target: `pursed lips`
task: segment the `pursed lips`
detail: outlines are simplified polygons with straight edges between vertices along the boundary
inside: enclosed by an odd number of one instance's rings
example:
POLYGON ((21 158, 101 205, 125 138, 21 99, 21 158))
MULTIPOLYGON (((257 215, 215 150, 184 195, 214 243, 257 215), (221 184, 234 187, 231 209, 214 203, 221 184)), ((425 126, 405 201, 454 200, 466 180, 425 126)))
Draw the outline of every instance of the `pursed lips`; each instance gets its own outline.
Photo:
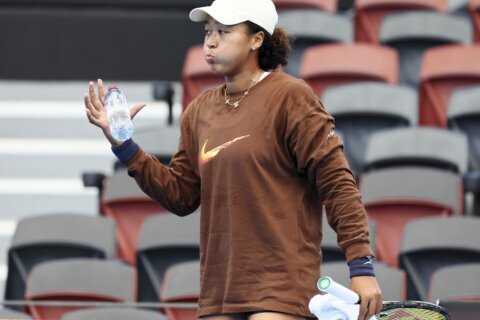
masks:
POLYGON ((215 63, 216 59, 215 56, 209 54, 208 53, 205 57, 206 62, 210 64, 213 63, 215 63))

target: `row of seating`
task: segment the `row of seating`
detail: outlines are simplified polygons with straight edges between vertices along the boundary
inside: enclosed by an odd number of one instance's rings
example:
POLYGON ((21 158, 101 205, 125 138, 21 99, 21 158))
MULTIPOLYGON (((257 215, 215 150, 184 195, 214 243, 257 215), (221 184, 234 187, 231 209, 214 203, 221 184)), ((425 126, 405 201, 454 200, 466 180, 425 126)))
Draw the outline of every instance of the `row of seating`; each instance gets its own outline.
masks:
POLYGON ((371 10, 384 10, 388 9, 393 10, 403 10, 411 8, 429 9, 434 10, 454 12, 465 12, 477 6, 478 2, 477 0, 411 0, 407 1, 397 0, 273 0, 276 6, 278 11, 305 8, 321 10, 331 12, 341 11, 351 9, 356 11, 371 10))
MULTIPOLYGON (((326 94, 326 90, 335 86, 363 81, 372 81, 399 86, 400 68, 397 50, 384 46, 364 44, 329 44, 310 47, 303 52, 300 70, 300 77, 309 83, 321 99, 326 94)), ((420 80, 418 91, 419 100, 417 117, 419 125, 444 127, 448 126, 449 105, 455 91, 461 90, 480 85, 480 65, 478 57, 480 53, 480 46, 456 45, 449 45, 428 49, 423 55, 420 69, 416 71, 420 80)), ((204 60, 201 46, 195 46, 190 49, 186 57, 182 76, 183 94, 183 108, 187 107, 189 102, 204 91, 212 87, 223 83, 223 79, 213 74, 204 60)), ((408 68, 410 61, 405 61, 408 68)))
MULTIPOLYGON (((161 285, 164 280, 166 270, 175 263, 198 259, 199 247, 200 213, 195 213, 182 218, 163 212, 155 213, 138 223, 144 222, 139 233, 138 246, 135 251, 135 263, 129 263, 116 253, 115 246, 119 242, 116 233, 114 220, 104 217, 94 217, 76 214, 57 214, 38 216, 21 220, 18 225, 11 245, 8 252, 8 272, 5 296, 6 300, 23 300, 30 271, 39 263, 59 259, 84 258, 109 260, 116 259, 136 268, 138 272, 137 294, 135 300, 156 302, 161 298, 161 285)), ((366 178, 361 187, 368 216, 372 245, 378 261, 393 267, 414 265, 416 261, 405 263, 405 258, 426 251, 450 250, 454 252, 448 262, 454 261, 457 255, 469 256, 468 250, 473 251, 472 260, 478 260, 480 238, 476 231, 480 226, 480 218, 466 217, 457 213, 454 191, 435 194, 431 192, 431 199, 424 193, 420 193, 422 188, 428 189, 428 184, 437 185, 448 184, 447 189, 454 187, 445 180, 446 176, 425 175, 420 169, 416 168, 412 170, 397 170, 393 172, 377 172, 375 176, 366 178), (414 183, 406 183, 402 190, 401 183, 394 183, 403 179, 414 183), (369 185, 372 191, 364 186, 369 185), (438 238, 437 233, 444 235, 438 238)), ((337 244, 336 235, 324 219, 323 225, 324 235, 322 246, 325 263, 339 261, 345 262, 345 258, 337 244)), ((409 292, 414 296, 425 298, 425 293, 418 289, 411 287, 409 292)), ((432 261, 431 257, 422 263, 428 264, 432 261)), ((143 208, 139 204, 137 209, 140 213, 143 208)), ((428 283, 428 276, 423 282, 428 283)))
MULTIPOLYGON (((148 310, 144 310, 136 308, 118 307, 99 307, 95 308, 91 307, 73 311, 65 312, 59 320, 92 320, 96 319, 109 320, 130 320, 134 319, 143 320, 167 320, 168 318, 164 315, 162 313, 148 310)), ((25 312, 12 310, 5 308, 0 310, 0 318, 4 320, 41 320, 33 318, 30 314, 25 312)))
MULTIPOLYGON (((441 300, 470 300, 480 298, 479 272, 480 258, 480 238, 477 232, 480 220, 475 218, 428 218, 412 222, 407 230, 404 243, 405 248, 400 269, 376 262, 376 272, 386 300, 420 299, 434 301, 441 300)), ((26 301, 41 302, 29 306, 23 310, 38 320, 80 319, 65 316, 73 316, 75 310, 91 306, 95 306, 95 302, 111 302, 135 305, 136 297, 136 271, 133 267, 112 259, 78 258, 56 259, 36 264, 31 270, 27 279, 25 297, 26 301), (43 303, 50 301, 57 303, 43 303)), ((198 255, 184 262, 178 261, 171 264, 165 271, 163 281, 157 284, 162 293, 160 298, 154 302, 169 302, 196 303, 200 288, 198 255)), ((349 284, 348 269, 345 262, 328 261, 323 263, 322 268, 323 275, 328 275, 345 285, 349 284)), ((163 311, 170 320, 195 319, 195 308, 186 308, 182 306, 168 306, 154 308, 152 303, 150 308, 163 311)), ((159 313, 145 314, 150 317, 154 315, 161 319, 159 313)), ((183 247, 178 245, 176 253, 183 247)))
MULTIPOLYGON (((466 134, 439 128, 415 127, 375 130, 375 119, 366 122, 364 127, 352 132, 341 130, 342 117, 336 119, 339 133, 345 141, 346 152, 349 162, 362 170, 357 171, 359 183, 365 205, 372 219, 378 223, 380 243, 379 254, 388 264, 395 265, 403 223, 414 217, 434 214, 453 215, 476 214, 478 210, 478 201, 467 201, 471 194, 478 196, 479 189, 476 172, 469 168, 469 149, 466 134), (398 223, 393 228, 386 212, 395 216, 398 223), (345 138, 345 132, 352 138, 345 138), (372 133, 366 136, 363 132, 372 133)), ((123 171, 117 171, 110 177, 106 178, 102 185, 100 201, 103 213, 118 223, 119 255, 130 263, 135 263, 135 255, 141 225, 146 217, 164 210, 141 191, 133 180, 123 171)), ((145 132, 138 135, 139 143, 148 151, 164 161, 171 156, 170 151, 161 148, 170 140, 178 141, 179 129, 174 127, 166 127, 150 132, 145 132), (150 135, 156 139, 147 139, 150 135)), ((354 130, 358 116, 353 115, 351 119, 354 130)))
POLYGON ((414 86, 418 85, 418 77, 415 73, 420 65, 421 53, 427 49, 441 45, 454 44, 470 45, 473 41, 473 26, 470 20, 461 16, 432 11, 421 11, 413 10, 389 15, 384 18, 377 32, 375 41, 363 41, 356 38, 355 33, 358 33, 358 27, 350 18, 343 15, 338 15, 316 10, 300 9, 279 13, 279 26, 286 29, 290 35, 294 37, 293 50, 289 65, 286 66, 285 71, 296 76, 300 75, 300 65, 303 52, 308 48, 314 45, 333 43, 361 43, 387 46, 394 49, 398 52, 402 67, 400 82, 414 86))

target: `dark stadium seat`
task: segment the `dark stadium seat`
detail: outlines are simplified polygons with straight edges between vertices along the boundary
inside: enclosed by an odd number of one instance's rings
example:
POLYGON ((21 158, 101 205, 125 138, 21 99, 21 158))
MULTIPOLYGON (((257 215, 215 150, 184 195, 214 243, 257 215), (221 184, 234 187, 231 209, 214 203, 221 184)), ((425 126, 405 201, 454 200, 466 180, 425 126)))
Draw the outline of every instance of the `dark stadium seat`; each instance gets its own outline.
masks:
POLYGON ((198 45, 189 48, 185 58, 183 66, 181 83, 183 87, 183 98, 182 102, 184 110, 188 105, 189 103, 206 90, 224 83, 224 78, 214 74, 207 63, 204 58, 203 49, 203 45, 198 45))
POLYGON ((279 21, 277 26, 286 29, 289 35, 294 38, 292 47, 292 51, 287 64, 282 70, 290 74, 295 76, 299 76, 300 66, 303 53, 306 48, 314 45, 332 43, 351 43, 353 39, 353 29, 352 22, 349 18, 323 11, 307 9, 299 9, 295 10, 288 10, 279 13, 279 21))
MULTIPOLYGON (((200 292, 200 265, 199 261, 192 261, 190 262, 184 262, 173 265, 167 270, 162 287, 162 302, 197 303, 200 292)), ((165 308, 165 312, 170 320, 188 320, 197 319, 197 310, 194 308, 170 307, 165 308)))
POLYGON ((312 10, 313 9, 325 11, 330 12, 337 12, 338 0, 273 0, 278 12, 286 10, 295 9, 308 9, 312 10))
MULTIPOLYGON (((145 151, 157 157, 162 164, 169 165, 170 162, 173 156, 178 150, 180 135, 180 129, 179 125, 171 125, 169 126, 145 127, 136 130, 133 138, 141 147, 145 151)), ((117 169, 124 167, 124 165, 117 160, 114 168, 117 169)))
POLYGON ((123 307, 121 308, 100 308, 84 309, 65 313, 60 320, 167 320, 168 318, 164 315, 159 312, 154 311, 137 309, 123 307))
POLYGON ((444 267, 469 263, 480 263, 480 257, 480 219, 469 217, 430 217, 428 218, 417 219, 408 223, 405 228, 402 245, 399 257, 399 266, 407 273, 407 299, 420 300, 427 300, 432 275, 438 270, 444 267))
POLYGON ((467 320, 480 319, 480 301, 471 301, 449 300, 440 300, 438 303, 440 306, 447 310, 452 319, 457 320, 467 320))
POLYGON ((452 91, 459 88, 464 88, 471 86, 480 85, 480 51, 480 46, 448 45, 429 49, 425 51, 424 58, 421 65, 419 94, 420 104, 420 108, 419 125, 432 126, 447 127, 447 110, 448 104, 452 91))
POLYGON ((357 42, 379 43, 380 33, 380 29, 383 19, 389 14, 415 10, 419 10, 438 11, 442 12, 447 11, 448 7, 447 0, 355 0, 355 38, 357 42))
POLYGON ((102 214, 112 219, 117 223, 118 257, 132 264, 136 264, 135 255, 140 229, 143 223, 144 219, 153 215, 160 214, 168 212, 139 188, 135 180, 127 174, 126 169, 122 169, 113 172, 111 176, 105 179, 100 201, 101 208, 100 210, 102 214))
POLYGON ((458 89, 453 92, 449 101, 447 114, 448 120, 448 127, 453 130, 458 130, 466 135, 469 141, 469 170, 480 170, 480 109, 479 105, 480 101, 480 84, 479 86, 463 89, 458 89))
POLYGON ((399 52, 400 62, 400 83, 416 88, 419 84, 420 72, 419 72, 423 56, 425 50, 437 46, 451 44, 468 44, 472 43, 473 33, 473 29, 470 22, 461 17, 446 14, 432 11, 412 11, 412 12, 393 14, 386 16, 380 27, 380 43, 394 48, 399 52))
POLYGON ((474 300, 480 302, 480 263, 466 263, 440 268, 432 274, 428 293, 429 301, 461 300, 466 301, 474 300))
POLYGON ((161 298, 161 286, 167 268, 176 263, 195 260, 199 260, 200 232, 200 213, 196 212, 185 217, 179 217, 172 214, 162 215, 156 215, 145 219, 141 231, 137 251, 138 291, 138 300, 145 302, 158 302, 161 298))
MULTIPOLYGON (((321 244, 322 258, 322 263, 332 262, 336 262, 341 261, 345 263, 346 259, 344 254, 338 244, 337 240, 337 236, 334 230, 330 227, 325 213, 323 213, 322 230, 322 240, 321 244)), ((376 225, 374 221, 369 220, 368 223, 369 227, 370 245, 371 248, 374 253, 376 252, 376 225)))
POLYGON ((458 174, 440 169, 423 167, 401 167, 397 168, 388 168, 371 171, 362 175, 359 186, 368 218, 376 222, 377 229, 376 241, 377 247, 377 259, 394 267, 398 266, 398 255, 400 251, 404 227, 408 222, 422 217, 435 216, 447 216, 463 213, 463 198, 462 179, 458 174))
MULTIPOLYGON (((381 263, 374 263, 375 276, 381 288, 383 299, 389 301, 398 301, 405 300, 406 296, 406 279, 404 271, 381 263)), ((326 263, 322 263, 321 270, 322 276, 329 276, 337 282, 347 287, 350 287, 350 274, 348 266, 345 262, 328 262, 326 263)))
POLYGON ((448 8, 449 12, 453 13, 464 12, 468 11, 468 8, 469 0, 448 0, 448 8))
POLYGON ((480 0, 470 0, 469 7, 469 11, 474 29, 474 40, 476 43, 480 43, 480 0))
POLYGON ((393 84, 398 83, 399 76, 398 55, 395 50, 387 47, 365 44, 328 44, 326 45, 318 45, 307 48, 304 52, 300 70, 300 77, 306 81, 321 98, 325 89, 331 86, 362 81, 375 81, 393 84))
POLYGON ((321 99, 326 109, 335 119, 335 129, 341 131, 345 147, 345 153, 351 169, 357 177, 364 169, 364 159, 368 141, 371 134, 388 129, 417 125, 418 109, 418 99, 416 91, 410 88, 377 82, 359 82, 354 84, 339 85, 325 90, 321 99))
POLYGON ((5 300, 23 300, 26 282, 30 270, 39 263, 52 260, 83 257, 88 258, 107 259, 115 257, 116 251, 116 231, 115 224, 111 219, 78 214, 50 214, 21 219, 18 224, 8 251, 8 269, 5 292, 5 300))
MULTIPOLYGON (((135 290, 136 284, 136 273, 134 268, 118 261, 112 261, 89 259, 70 259, 46 262, 37 265, 32 269, 27 282, 25 300, 30 301, 45 301, 52 300, 57 301, 112 302, 132 302, 136 300, 135 290)), ((83 308, 79 306, 56 306, 48 305, 32 305, 28 306, 29 313, 33 315, 36 320, 60 320, 64 313, 83 308)))
POLYGON ((455 132, 441 128, 427 127, 410 127, 406 128, 398 128, 372 134, 368 142, 365 158, 365 170, 373 170, 390 167, 422 166, 441 169, 456 173, 463 176, 468 170, 468 160, 469 152, 467 136, 461 132, 455 132))

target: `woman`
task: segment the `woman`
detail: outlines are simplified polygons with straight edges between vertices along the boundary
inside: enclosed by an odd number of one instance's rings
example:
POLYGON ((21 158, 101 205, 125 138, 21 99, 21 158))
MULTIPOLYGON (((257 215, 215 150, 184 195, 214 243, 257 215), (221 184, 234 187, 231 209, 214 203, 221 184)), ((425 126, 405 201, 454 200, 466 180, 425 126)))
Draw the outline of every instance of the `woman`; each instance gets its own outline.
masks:
MULTIPOLYGON (((322 205, 325 205, 329 223, 337 232, 340 246, 345 251, 351 274, 351 288, 362 296, 359 319, 367 319, 381 309, 381 291, 374 277, 366 216, 356 185, 342 151, 342 143, 334 131, 333 119, 326 112, 311 89, 304 82, 274 69, 286 64, 290 43, 285 31, 275 28, 278 18, 272 0, 215 0, 211 6, 194 9, 190 14, 192 21, 205 21, 204 53, 211 70, 225 78, 225 84, 206 92, 192 102, 182 115, 179 149, 172 159, 169 167, 161 165, 153 156, 146 154, 132 139, 122 143, 113 139, 108 129, 102 81, 98 81, 98 99, 93 84, 89 83, 89 95, 85 95, 86 112, 90 122, 102 129, 118 158, 127 165, 128 171, 146 193, 175 214, 183 216, 192 212, 201 204, 201 242, 200 246, 201 286, 198 316, 210 320, 259 320, 302 319, 313 317, 308 310, 308 300, 317 293, 316 282, 320 275, 322 205)), ((132 118, 145 104, 139 104, 131 108, 132 118)))

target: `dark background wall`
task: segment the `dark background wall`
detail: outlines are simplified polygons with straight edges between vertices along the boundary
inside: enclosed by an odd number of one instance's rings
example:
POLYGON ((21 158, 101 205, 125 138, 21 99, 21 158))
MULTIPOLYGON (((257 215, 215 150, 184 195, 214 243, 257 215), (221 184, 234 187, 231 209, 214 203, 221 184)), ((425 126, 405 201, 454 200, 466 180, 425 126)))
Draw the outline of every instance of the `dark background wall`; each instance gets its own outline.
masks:
POLYGON ((0 79, 61 80, 94 80, 98 78, 121 80, 179 80, 186 51, 191 45, 203 43, 203 25, 189 21, 188 14, 192 8, 210 4, 209 0, 33 0, 0 0, 0 79))

